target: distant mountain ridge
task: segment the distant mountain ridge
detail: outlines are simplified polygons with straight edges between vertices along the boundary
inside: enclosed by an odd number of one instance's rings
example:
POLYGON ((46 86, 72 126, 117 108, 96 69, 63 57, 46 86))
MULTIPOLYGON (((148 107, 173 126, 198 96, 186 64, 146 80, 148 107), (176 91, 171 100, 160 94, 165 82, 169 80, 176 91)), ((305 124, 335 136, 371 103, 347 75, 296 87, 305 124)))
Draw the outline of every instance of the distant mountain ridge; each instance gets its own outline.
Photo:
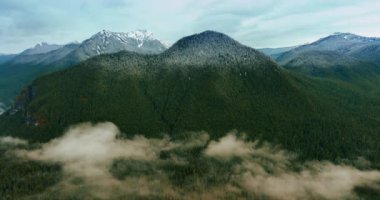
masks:
POLYGON ((48 53, 48 52, 56 50, 62 47, 63 47, 63 45, 51 44, 49 44, 45 42, 40 42, 42 43, 37 44, 32 48, 30 48, 26 50, 19 54, 22 55, 30 55, 41 54, 48 53))
POLYGON ((4 63, 12 59, 16 56, 18 55, 16 54, 1 54, 0 52, 0 66, 3 62, 4 63))
POLYGON ((348 33, 335 33, 335 34, 322 38, 312 43, 300 46, 289 51, 284 53, 276 59, 280 64, 284 64, 288 62, 299 53, 302 53, 308 51, 333 51, 344 54, 350 56, 360 56, 360 51, 364 50, 370 46, 376 46, 376 47, 380 45, 380 38, 367 37, 359 36, 354 34, 348 33))
POLYGON ((281 65, 290 70, 300 71, 301 73, 308 72, 307 75, 318 75, 327 74, 341 76, 339 73, 344 73, 354 75, 360 71, 364 71, 368 72, 368 75, 373 74, 379 74, 380 62, 380 38, 358 36, 350 33, 335 33, 335 34, 322 38, 312 43, 300 46, 283 53, 276 58, 276 61, 281 65), (347 72, 347 70, 354 70, 356 73, 347 72), (330 66, 330 72, 327 72, 330 66), (326 72, 320 73, 321 70, 326 72), (311 71, 315 71, 310 74, 311 71))

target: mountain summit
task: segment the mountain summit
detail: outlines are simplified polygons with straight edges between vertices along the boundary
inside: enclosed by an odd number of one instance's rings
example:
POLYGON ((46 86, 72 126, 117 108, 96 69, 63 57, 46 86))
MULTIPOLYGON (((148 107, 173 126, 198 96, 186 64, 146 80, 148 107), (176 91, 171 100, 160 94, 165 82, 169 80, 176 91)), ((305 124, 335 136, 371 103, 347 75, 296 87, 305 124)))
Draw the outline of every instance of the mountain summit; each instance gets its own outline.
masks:
POLYGON ((91 37, 90 39, 94 40, 99 39, 99 38, 104 40, 105 41, 108 39, 116 39, 120 41, 121 42, 126 43, 131 39, 139 41, 139 45, 137 46, 141 47, 143 46, 145 41, 152 41, 157 40, 153 37, 153 33, 149 31, 145 30, 141 30, 133 31, 125 33, 121 32, 112 32, 107 30, 103 30, 99 32, 91 37))
POLYGON ((67 66, 75 64, 79 62, 98 55, 103 54, 109 54, 118 52, 123 51, 128 51, 135 52, 143 54, 157 54, 163 52, 167 48, 159 40, 154 38, 152 33, 148 31, 144 30, 133 31, 125 33, 119 32, 113 32, 105 30, 102 30, 83 42, 80 46, 60 62, 59 65, 67 66))
POLYGON ((191 64, 196 64, 200 65, 209 64, 222 64, 226 62, 231 62, 248 63, 250 64, 257 63, 264 59, 265 61, 266 56, 252 48, 243 45, 226 35, 225 34, 213 31, 207 31, 186 37, 185 37, 177 42, 164 53, 169 57, 168 61, 172 63, 191 64))
POLYGON ((101 54, 108 53, 114 53, 125 50, 147 54, 153 53, 160 53, 166 49, 164 45, 158 40, 154 38, 152 33, 146 30, 131 31, 126 33, 118 32, 114 32, 103 30, 83 42, 77 53, 83 53, 85 56, 90 57, 101 54))

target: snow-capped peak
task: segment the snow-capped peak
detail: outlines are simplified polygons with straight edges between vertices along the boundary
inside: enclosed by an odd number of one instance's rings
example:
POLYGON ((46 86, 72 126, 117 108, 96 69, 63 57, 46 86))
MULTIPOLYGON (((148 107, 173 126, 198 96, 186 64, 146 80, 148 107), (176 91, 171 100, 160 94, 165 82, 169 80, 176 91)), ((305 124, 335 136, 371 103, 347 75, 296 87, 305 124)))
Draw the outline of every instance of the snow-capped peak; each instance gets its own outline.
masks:
POLYGON ((124 50, 137 52, 148 53, 160 53, 166 49, 164 45, 158 40, 153 37, 153 33, 149 31, 145 30, 140 30, 128 32, 127 33, 121 32, 114 32, 106 30, 102 30, 83 42, 80 48, 83 49, 85 55, 89 57, 95 55, 107 53, 113 53, 118 52, 124 50))
POLYGON ((133 31, 126 33, 128 37, 133 38, 140 41, 143 40, 150 40, 154 39, 153 37, 153 33, 147 30, 136 30, 138 31, 133 31))
POLYGON ((153 37, 153 33, 149 31, 145 30, 138 30, 125 33, 121 32, 113 32, 106 30, 102 30, 96 34, 91 37, 90 40, 94 40, 99 41, 99 40, 104 44, 108 44, 111 40, 115 40, 122 43, 127 44, 129 40, 133 40, 137 41, 138 45, 139 48, 143 46, 146 41, 150 41, 157 40, 153 37))
POLYGON ((123 32, 112 32, 107 30, 103 30, 92 36, 92 38, 102 37, 103 38, 109 38, 111 37, 123 39, 129 38, 134 39, 139 41, 150 40, 154 40, 152 32, 145 30, 138 30, 125 33, 123 32))

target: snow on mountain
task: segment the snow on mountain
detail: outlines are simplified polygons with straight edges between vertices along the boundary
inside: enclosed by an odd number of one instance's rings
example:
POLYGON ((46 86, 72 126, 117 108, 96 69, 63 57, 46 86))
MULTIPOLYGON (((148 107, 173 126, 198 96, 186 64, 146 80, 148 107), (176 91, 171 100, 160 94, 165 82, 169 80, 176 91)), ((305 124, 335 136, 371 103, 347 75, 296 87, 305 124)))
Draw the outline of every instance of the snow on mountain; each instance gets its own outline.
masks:
POLYGON ((146 54, 155 54, 163 52, 166 48, 162 42, 158 40, 153 37, 153 33, 146 30, 141 30, 133 31, 125 33, 121 32, 113 32, 106 30, 102 30, 83 42, 79 48, 74 52, 76 58, 85 59, 98 55, 103 54, 115 53, 121 51, 131 51, 146 54))
POLYGON ((113 32, 105 30, 102 30, 102 31, 94 35, 90 38, 90 40, 94 40, 101 39, 103 43, 108 44, 109 44, 110 40, 115 39, 120 42, 123 43, 127 44, 130 39, 138 41, 138 47, 142 47, 145 41, 152 41, 157 40, 153 37, 153 33, 146 30, 141 30, 133 31, 125 33, 121 32, 113 32))

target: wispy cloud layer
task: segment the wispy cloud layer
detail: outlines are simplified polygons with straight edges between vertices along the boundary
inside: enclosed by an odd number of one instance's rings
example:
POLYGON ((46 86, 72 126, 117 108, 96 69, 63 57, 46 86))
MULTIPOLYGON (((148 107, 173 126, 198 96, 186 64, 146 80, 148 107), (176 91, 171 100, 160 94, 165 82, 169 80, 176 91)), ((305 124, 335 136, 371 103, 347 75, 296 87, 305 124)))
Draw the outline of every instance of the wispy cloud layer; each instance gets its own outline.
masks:
POLYGON ((63 197, 92 197, 102 199, 133 199, 137 198, 162 199, 252 199, 258 198, 284 200, 293 199, 356 199, 355 189, 359 187, 380 190, 380 171, 372 170, 363 171, 350 166, 317 161, 304 163, 298 161, 294 155, 287 151, 269 144, 248 141, 237 132, 232 132, 217 140, 211 140, 206 132, 189 133, 188 138, 176 141, 172 141, 167 138, 157 139, 149 139, 142 136, 137 136, 131 139, 120 138, 120 133, 117 127, 111 123, 101 123, 93 125, 86 123, 71 127, 62 137, 51 141, 34 150, 17 150, 17 155, 27 159, 62 163, 65 174, 65 178, 61 182, 34 198, 43 199, 53 194, 63 197))
POLYGON ((4 137, 0 137, 0 144, 13 145, 25 145, 29 143, 25 140, 21 139, 8 136, 4 137))
POLYGON ((109 29, 115 31, 127 31, 144 28, 149 29, 156 33, 157 37, 165 41, 173 42, 183 36, 210 29, 227 33, 246 44, 255 47, 265 47, 286 46, 310 42, 328 34, 338 31, 343 32, 351 32, 371 36, 380 36, 380 31, 375 24, 380 24, 380 3, 375 0, 338 0, 334 1, 320 0, 297 0, 293 1, 277 0, 184 0, 177 1, 171 0, 145 0, 141 1, 133 0, 78 0, 56 1, 34 0, 27 1, 17 0, 2 0, 0 4, 0 40, 2 44, 0 52, 17 52, 33 45, 38 42, 45 41, 53 43, 63 43, 87 38, 92 34, 102 29, 109 29))

